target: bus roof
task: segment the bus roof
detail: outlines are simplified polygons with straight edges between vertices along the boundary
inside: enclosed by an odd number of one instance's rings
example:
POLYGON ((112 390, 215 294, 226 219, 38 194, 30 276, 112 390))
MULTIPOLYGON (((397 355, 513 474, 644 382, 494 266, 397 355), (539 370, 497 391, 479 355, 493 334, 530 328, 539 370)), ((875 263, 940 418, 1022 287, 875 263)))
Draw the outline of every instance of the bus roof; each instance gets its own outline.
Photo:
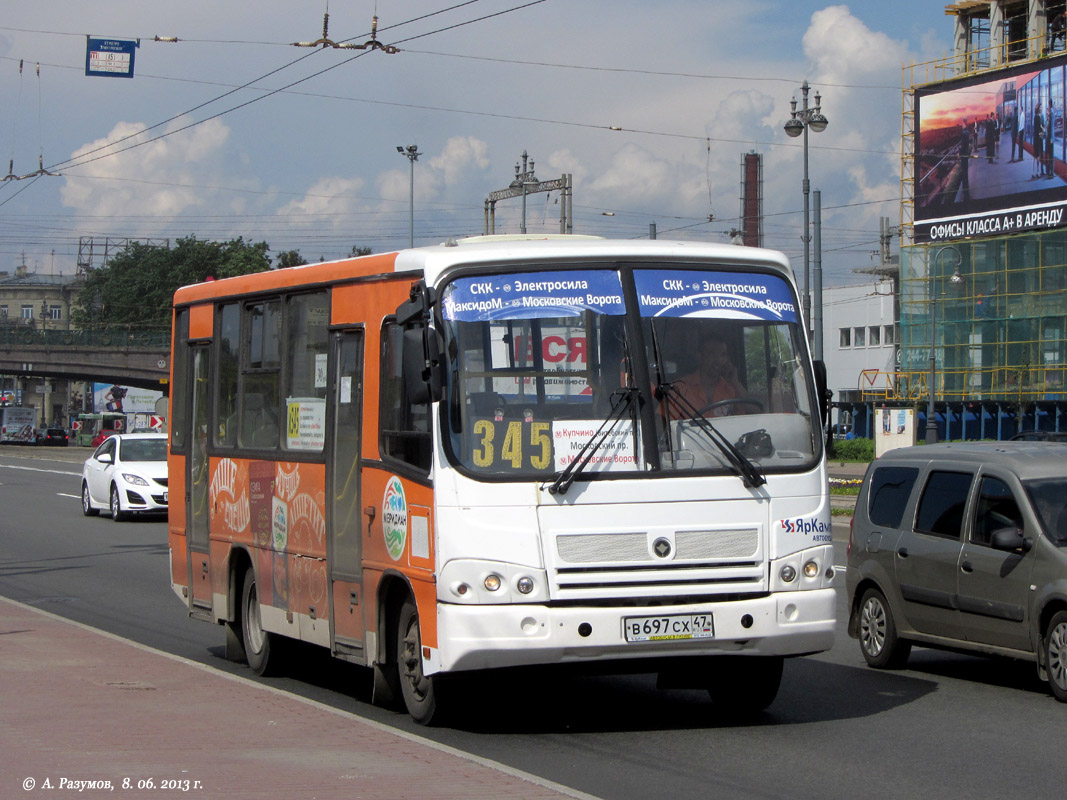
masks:
POLYGON ((310 264, 195 284, 178 289, 173 300, 176 305, 227 296, 398 273, 421 274, 431 286, 455 268, 513 262, 539 263, 542 267, 549 262, 581 259, 609 261, 617 259, 671 261, 711 260, 742 267, 769 267, 790 275, 788 259, 778 251, 719 243, 664 240, 612 240, 586 236, 537 234, 474 237, 449 241, 439 245, 310 264))

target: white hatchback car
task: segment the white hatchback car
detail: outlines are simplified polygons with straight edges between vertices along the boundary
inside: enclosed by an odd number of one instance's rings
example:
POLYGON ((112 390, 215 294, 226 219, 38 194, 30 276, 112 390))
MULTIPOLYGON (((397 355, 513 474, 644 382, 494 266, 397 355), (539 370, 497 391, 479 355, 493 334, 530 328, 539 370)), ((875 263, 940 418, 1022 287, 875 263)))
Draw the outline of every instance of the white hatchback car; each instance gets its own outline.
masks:
POLYGON ((137 512, 165 512, 168 508, 167 438, 165 434, 123 434, 107 437, 84 464, 81 492, 83 514, 94 517, 102 509, 108 509, 114 521, 122 521, 137 512))

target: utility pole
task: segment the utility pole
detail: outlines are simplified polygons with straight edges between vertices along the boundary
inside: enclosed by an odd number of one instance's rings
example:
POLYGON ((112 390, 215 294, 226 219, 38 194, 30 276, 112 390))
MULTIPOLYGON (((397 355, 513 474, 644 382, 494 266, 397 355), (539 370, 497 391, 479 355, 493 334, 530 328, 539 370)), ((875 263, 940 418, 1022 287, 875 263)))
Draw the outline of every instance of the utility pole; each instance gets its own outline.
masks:
POLYGON ((823 317, 823 286, 822 263, 821 234, 821 194, 819 190, 814 190, 812 194, 813 202, 813 243, 814 253, 812 273, 814 288, 814 297, 812 315, 812 323, 814 327, 814 359, 822 361, 824 356, 823 317))

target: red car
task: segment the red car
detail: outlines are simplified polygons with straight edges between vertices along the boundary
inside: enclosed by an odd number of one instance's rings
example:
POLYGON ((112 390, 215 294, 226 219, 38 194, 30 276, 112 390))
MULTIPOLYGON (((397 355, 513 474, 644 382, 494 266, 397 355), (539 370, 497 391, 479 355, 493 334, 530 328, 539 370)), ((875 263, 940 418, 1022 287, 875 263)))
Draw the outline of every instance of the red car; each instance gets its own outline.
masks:
POLYGON ((111 429, 105 429, 96 434, 90 442, 90 446, 94 448, 98 447, 105 439, 121 432, 111 429))

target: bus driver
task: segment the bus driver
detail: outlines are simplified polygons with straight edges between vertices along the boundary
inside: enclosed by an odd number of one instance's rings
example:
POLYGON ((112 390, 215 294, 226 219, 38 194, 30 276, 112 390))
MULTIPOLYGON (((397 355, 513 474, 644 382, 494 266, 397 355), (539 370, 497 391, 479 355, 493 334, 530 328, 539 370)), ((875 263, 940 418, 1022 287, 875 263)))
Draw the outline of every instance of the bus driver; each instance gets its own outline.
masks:
MULTIPOLYGON (((698 411, 705 416, 718 416, 748 412, 740 402, 735 407, 727 403, 713 408, 708 407, 720 402, 748 397, 748 391, 738 378, 737 369, 729 357, 727 346, 722 339, 713 336, 702 340, 699 346, 697 368, 692 372, 678 379, 674 384, 682 396, 698 411)), ((677 403, 671 403, 672 417, 676 419, 685 418, 689 416, 677 403)))

